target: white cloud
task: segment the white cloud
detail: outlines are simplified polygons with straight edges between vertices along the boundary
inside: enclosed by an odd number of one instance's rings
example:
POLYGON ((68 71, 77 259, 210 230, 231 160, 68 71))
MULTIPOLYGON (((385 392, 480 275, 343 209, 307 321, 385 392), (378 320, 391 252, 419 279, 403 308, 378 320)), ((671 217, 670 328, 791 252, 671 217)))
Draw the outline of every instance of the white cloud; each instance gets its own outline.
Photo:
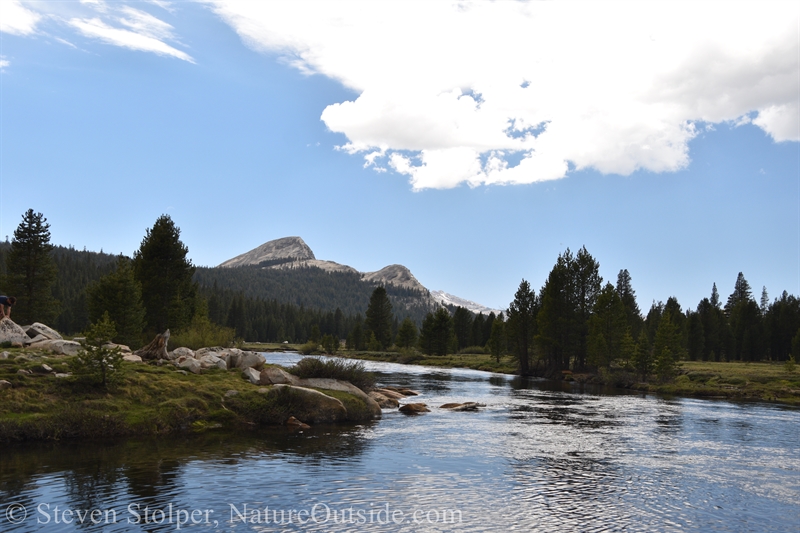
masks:
POLYGON ((135 27, 137 31, 115 28, 107 24, 97 17, 89 19, 72 18, 67 22, 77 29, 85 36, 98 39, 106 43, 135 50, 150 52, 174 57, 194 63, 191 56, 165 43, 152 35, 164 30, 164 26, 171 28, 168 24, 162 23, 163 27, 143 17, 136 19, 121 19, 122 23, 130 27, 135 27))
POLYGON ((3 71, 6 67, 10 66, 10 62, 7 60, 6 60, 4 56, 0 56, 0 71, 3 71))
POLYGON ((694 124, 743 123, 750 120, 778 141, 800 140, 797 96, 800 92, 798 65, 800 3, 640 2, 636 3, 586 2, 254 2, 246 0, 210 0, 214 10, 255 50, 278 54, 301 71, 326 75, 357 91, 358 98, 328 106, 321 118, 332 131, 343 133, 349 139, 343 150, 364 155, 367 166, 386 168, 408 175, 414 189, 454 187, 459 184, 525 183, 562 178, 570 168, 593 168, 606 173, 628 174, 638 169, 662 172, 679 170, 689 164, 688 142, 700 131, 694 124))
POLYGON ((36 25, 42 17, 37 13, 26 8, 17 0, 0 0, 0 13, 3 13, 0 17, 0 32, 3 32, 16 35, 28 35, 36 32, 36 25))
MULTIPOLYGON (((191 62, 195 61, 187 54, 164 41, 176 41, 171 25, 144 11, 119 2, 106 3, 102 0, 80 0, 80 2, 26 2, 25 6, 19 0, 0 0, 0 31, 20 35, 30 35, 37 32, 37 24, 44 19, 56 23, 48 26, 48 32, 39 32, 48 35, 57 41, 73 47, 78 48, 63 36, 64 27, 76 30, 84 36, 117 46, 174 57, 191 62)), ((170 3, 159 0, 150 0, 154 4, 169 11, 170 3)))

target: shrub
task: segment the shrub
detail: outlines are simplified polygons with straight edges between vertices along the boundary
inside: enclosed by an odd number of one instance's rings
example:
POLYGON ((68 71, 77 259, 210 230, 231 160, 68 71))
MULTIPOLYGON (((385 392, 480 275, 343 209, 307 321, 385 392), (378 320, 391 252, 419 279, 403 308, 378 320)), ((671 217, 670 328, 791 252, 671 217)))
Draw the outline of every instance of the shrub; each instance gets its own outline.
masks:
POLYGON ((218 346, 229 347, 234 343, 235 331, 233 328, 224 327, 211 323, 207 317, 203 316, 195 316, 190 326, 180 332, 173 335, 170 339, 173 347, 185 347, 195 350, 205 347, 218 346))
POLYGON ((319 344, 313 341, 308 341, 308 342, 298 347, 299 352, 304 355, 309 355, 315 352, 319 352, 319 344))
POLYGON ((110 348, 106 346, 116 334, 115 324, 110 320, 108 312, 105 312, 101 319, 92 325, 86 335, 86 339, 81 342, 83 349, 70 363, 72 371, 78 378, 100 384, 104 388, 121 377, 122 361, 122 354, 119 348, 110 348))
POLYGON ((293 367, 288 371, 301 378, 327 378, 350 382, 350 383, 363 390, 369 390, 375 387, 375 376, 371 373, 366 371, 363 362, 336 358, 323 360, 318 358, 303 358, 293 367))

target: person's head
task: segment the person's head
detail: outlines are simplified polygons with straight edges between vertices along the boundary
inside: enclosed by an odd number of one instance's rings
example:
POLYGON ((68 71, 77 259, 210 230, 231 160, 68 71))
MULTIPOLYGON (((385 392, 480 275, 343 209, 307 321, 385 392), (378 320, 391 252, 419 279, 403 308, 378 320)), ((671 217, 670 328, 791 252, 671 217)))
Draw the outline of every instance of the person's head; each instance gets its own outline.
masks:
POLYGON ((7 300, 8 304, 12 306, 16 304, 16 298, 14 297, 8 297, 7 300))

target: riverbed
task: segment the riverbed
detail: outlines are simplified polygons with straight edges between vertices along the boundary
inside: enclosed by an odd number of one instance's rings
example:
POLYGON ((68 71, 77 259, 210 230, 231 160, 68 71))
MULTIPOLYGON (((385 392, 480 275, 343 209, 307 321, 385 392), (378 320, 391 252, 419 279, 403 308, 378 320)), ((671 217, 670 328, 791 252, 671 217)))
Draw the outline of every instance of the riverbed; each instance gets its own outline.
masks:
MULTIPOLYGON (((421 394, 408 400, 427 403, 432 412, 413 416, 385 410, 382 420, 360 425, 316 427, 303 431, 275 428, 236 434, 212 432, 167 438, 15 445, 0 451, 0 531, 19 531, 277 531, 677 531, 786 532, 800 529, 800 409, 765 404, 655 397, 557 382, 529 380, 477 371, 365 362, 383 385, 410 387, 421 394), (478 412, 452 412, 437 408, 443 403, 468 401, 486 404, 478 412)), ((265 354, 270 362, 289 366, 299 358, 294 354, 265 354)))

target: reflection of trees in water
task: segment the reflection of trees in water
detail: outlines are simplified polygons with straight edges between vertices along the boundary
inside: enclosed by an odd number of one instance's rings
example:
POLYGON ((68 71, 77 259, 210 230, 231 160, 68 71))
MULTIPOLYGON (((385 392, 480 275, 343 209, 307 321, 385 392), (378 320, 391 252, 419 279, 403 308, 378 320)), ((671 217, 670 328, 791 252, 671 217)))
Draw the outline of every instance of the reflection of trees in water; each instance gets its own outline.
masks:
POLYGON ((26 496, 37 490, 37 477, 58 475, 65 483, 67 506, 73 509, 110 508, 126 491, 131 500, 153 507, 164 507, 175 500, 176 494, 184 487, 181 478, 187 464, 196 461, 213 461, 234 466, 254 458, 281 454, 281 460, 303 464, 352 459, 364 453, 370 441, 366 436, 371 430, 370 424, 347 426, 317 426, 303 432, 293 432, 285 428, 274 428, 238 434, 222 433, 126 440, 113 442, 91 441, 52 443, 31 443, 6 447, 0 455, 0 500, 21 502, 34 508, 39 502, 26 501, 26 496))

